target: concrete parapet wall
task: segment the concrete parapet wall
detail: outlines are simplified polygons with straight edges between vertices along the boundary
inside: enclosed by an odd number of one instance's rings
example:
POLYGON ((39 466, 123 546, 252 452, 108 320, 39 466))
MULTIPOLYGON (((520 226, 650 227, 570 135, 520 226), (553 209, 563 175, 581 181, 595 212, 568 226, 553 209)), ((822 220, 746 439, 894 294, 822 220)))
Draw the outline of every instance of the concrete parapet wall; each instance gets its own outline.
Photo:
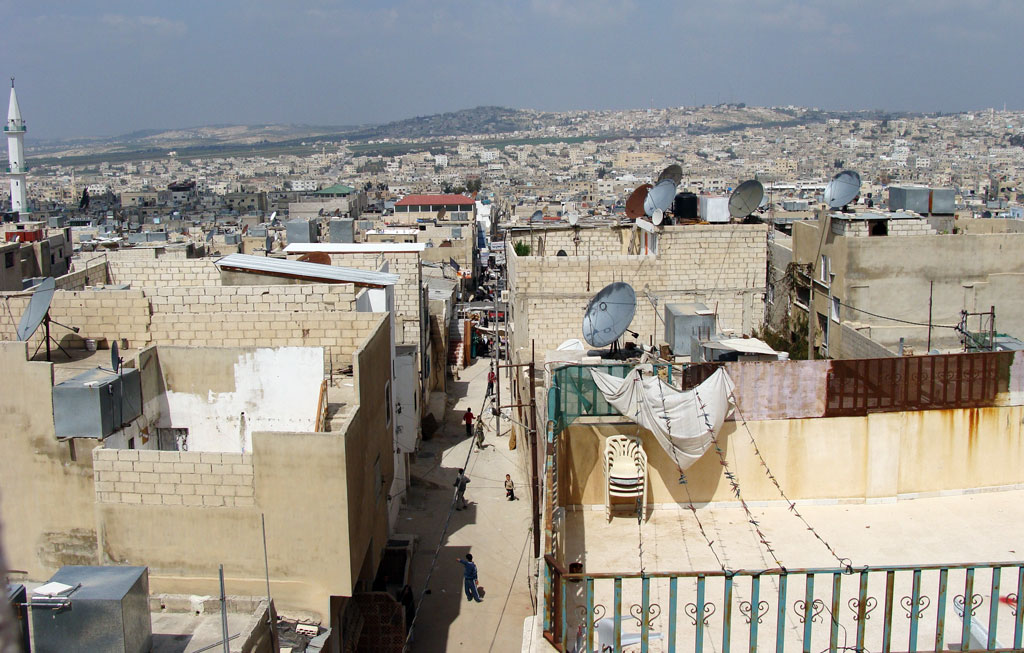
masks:
POLYGON ((168 257, 163 256, 157 259, 124 260, 120 258, 109 260, 108 265, 110 280, 114 283, 129 283, 135 288, 165 287, 171 285, 182 287, 213 286, 220 286, 220 274, 214 263, 214 258, 192 259, 168 257))
POLYGON ((250 507, 255 505, 254 474, 251 454, 113 449, 93 449, 94 488, 97 502, 111 504, 177 505, 204 507, 250 507))
POLYGON ((177 286, 164 286, 145 289, 145 294, 151 300, 153 313, 202 313, 225 312, 250 313, 272 311, 318 311, 325 312, 354 310, 354 287, 347 284, 303 284, 297 285, 181 287, 177 286))

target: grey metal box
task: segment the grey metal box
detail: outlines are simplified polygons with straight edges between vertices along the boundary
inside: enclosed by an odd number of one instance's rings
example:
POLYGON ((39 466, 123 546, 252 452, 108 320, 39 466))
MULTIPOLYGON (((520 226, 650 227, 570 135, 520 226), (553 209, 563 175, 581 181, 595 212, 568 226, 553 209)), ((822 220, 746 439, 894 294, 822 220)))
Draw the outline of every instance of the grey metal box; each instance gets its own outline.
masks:
POLYGON ((715 316, 704 304, 696 303, 674 303, 665 305, 665 339, 673 354, 677 356, 691 355, 691 343, 702 338, 707 338, 714 334, 716 326, 715 316))
POLYGON ((922 186, 893 186, 889 188, 889 194, 888 207, 890 211, 904 210, 911 211, 924 215, 929 214, 929 206, 930 188, 922 186))
POLYGON ((163 231, 150 231, 146 233, 146 240, 149 242, 168 242, 168 237, 167 232, 163 231))
POLYGON ((331 219, 329 226, 329 237, 331 243, 354 243, 355 223, 354 219, 350 218, 342 218, 340 219, 331 219))
POLYGON ((142 403, 140 374, 138 370, 124 367, 120 375, 98 368, 81 373, 53 387, 53 403, 55 434, 59 437, 77 437, 104 438, 140 415, 142 403))
MULTIPOLYGON (((33 608, 31 612, 35 649, 39 653, 147 653, 152 647, 152 628, 149 607, 148 568, 142 567, 93 566, 64 566, 49 581, 79 587, 67 595, 68 606, 61 609, 33 608)), ((32 597, 32 603, 59 603, 63 599, 32 597)))
POLYGON ((931 191, 931 213, 939 215, 950 215, 955 213, 955 190, 952 188, 933 188, 931 191))
POLYGON ((303 219, 290 220, 285 223, 287 240, 288 244, 299 243, 313 243, 317 242, 316 233, 316 224, 313 220, 303 219))

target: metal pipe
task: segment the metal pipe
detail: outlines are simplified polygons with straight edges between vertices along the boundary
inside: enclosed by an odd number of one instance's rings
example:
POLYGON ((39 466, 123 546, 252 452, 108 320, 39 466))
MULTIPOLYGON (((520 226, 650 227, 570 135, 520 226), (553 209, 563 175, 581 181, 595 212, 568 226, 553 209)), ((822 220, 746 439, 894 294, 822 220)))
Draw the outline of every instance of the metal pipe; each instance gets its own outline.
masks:
POLYGON ((532 496, 532 511, 534 554, 535 559, 540 557, 539 510, 539 498, 541 490, 538 472, 538 437, 535 390, 535 341, 531 338, 531 361, 529 365, 530 403, 530 445, 531 473, 533 489, 532 496))
POLYGON ((230 647, 229 643, 230 639, 228 632, 227 610, 224 575, 223 566, 221 563, 219 569, 220 597, 221 605, 222 639, 224 653, 230 653, 230 647))

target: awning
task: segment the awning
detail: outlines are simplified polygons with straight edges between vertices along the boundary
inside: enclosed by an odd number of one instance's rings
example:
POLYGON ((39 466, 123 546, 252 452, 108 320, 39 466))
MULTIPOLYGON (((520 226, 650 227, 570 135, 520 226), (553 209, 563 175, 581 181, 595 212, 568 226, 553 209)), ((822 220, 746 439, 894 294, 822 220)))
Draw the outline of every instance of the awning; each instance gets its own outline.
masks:
POLYGON ((257 274, 324 283, 351 283, 358 286, 371 287, 393 286, 399 281, 400 275, 359 269, 268 257, 239 254, 231 254, 215 261, 215 265, 221 270, 257 274))

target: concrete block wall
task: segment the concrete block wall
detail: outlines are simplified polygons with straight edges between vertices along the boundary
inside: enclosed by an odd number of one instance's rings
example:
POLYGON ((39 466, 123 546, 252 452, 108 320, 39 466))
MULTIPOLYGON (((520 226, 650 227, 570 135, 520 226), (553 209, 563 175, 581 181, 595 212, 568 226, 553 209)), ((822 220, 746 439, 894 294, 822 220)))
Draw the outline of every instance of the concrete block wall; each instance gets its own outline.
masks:
MULTIPOLYGON (((54 295, 50 311, 51 319, 80 329, 78 335, 56 325, 51 328, 51 335, 66 347, 82 348, 86 338, 128 339, 133 348, 149 341, 150 309, 149 302, 142 290, 98 290, 94 291, 58 291, 54 295)), ((7 340, 16 340, 16 326, 30 299, 31 293, 4 293, 3 298, 10 310, 0 311, 0 338, 7 340)), ((30 340, 30 352, 34 351, 45 335, 41 327, 30 340)))
POLYGON ((84 265, 80 264, 76 265, 79 269, 66 275, 59 277, 55 279, 57 289, 66 290, 82 290, 88 285, 99 285, 107 283, 108 279, 107 274, 107 267, 105 262, 101 259, 91 261, 84 265))
MULTIPOLYGON (((897 354, 859 331, 844 323, 840 327, 838 358, 858 359, 873 358, 895 357, 897 354)), ((870 328, 866 331, 870 333, 870 328)))
POLYGON ((935 235, 938 233, 926 219, 900 219, 898 220, 890 220, 888 227, 888 236, 904 236, 935 235))
POLYGON ((145 294, 151 301, 153 313, 207 313, 221 312, 250 313, 278 311, 293 312, 329 312, 354 310, 354 286, 347 284, 302 284, 296 285, 244 286, 212 286, 200 287, 164 286, 144 289, 145 294))
POLYGON ((382 253, 357 253, 331 254, 331 265, 377 271, 385 259, 389 262, 389 272, 401 276, 394 289, 395 307, 400 328, 396 329, 396 344, 420 344, 420 292, 421 282, 420 257, 418 252, 386 252, 382 253))
POLYGON ((199 346, 262 346, 269 347, 292 346, 319 346, 325 348, 325 366, 342 367, 351 365, 351 357, 381 318, 381 314, 373 313, 345 312, 325 313, 317 311, 289 312, 247 312, 241 322, 237 312, 192 313, 167 312, 154 314, 152 318, 152 343, 158 345, 199 346))
POLYGON ((109 277, 112 283, 130 283, 133 288, 144 288, 173 286, 184 287, 220 286, 220 274, 214 263, 214 258, 191 259, 163 256, 158 259, 150 260, 134 260, 110 259, 108 263, 109 277))
POLYGON ((652 334, 656 343, 664 340, 664 304, 699 301, 718 312, 720 328, 748 333, 763 322, 763 298, 766 288, 766 227, 762 225, 728 225, 724 226, 683 226, 665 229, 657 256, 610 255, 599 257, 517 257, 509 250, 507 256, 515 324, 513 342, 516 347, 528 347, 532 338, 539 350, 552 349, 568 338, 582 338, 582 316, 591 297, 603 287, 615 281, 626 281, 637 291, 637 311, 630 328, 639 333, 642 344, 649 344, 652 334), (658 303, 657 310, 644 292, 645 288, 658 303))
POLYGON ((94 485, 97 503, 151 505, 180 505, 215 508, 220 507, 251 507, 255 505, 253 460, 251 454, 114 449, 96 448, 93 452, 94 485))

